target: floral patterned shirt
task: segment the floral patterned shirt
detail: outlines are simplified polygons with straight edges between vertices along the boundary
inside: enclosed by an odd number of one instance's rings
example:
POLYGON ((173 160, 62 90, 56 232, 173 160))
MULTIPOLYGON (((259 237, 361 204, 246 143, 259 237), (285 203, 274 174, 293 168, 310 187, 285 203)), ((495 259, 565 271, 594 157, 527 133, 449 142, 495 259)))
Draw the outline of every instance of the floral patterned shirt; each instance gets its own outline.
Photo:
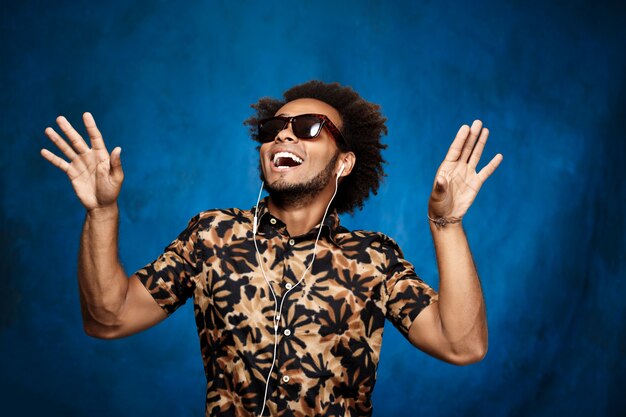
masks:
MULTIPOLYGON (((366 231, 349 231, 340 225, 336 211, 325 219, 314 263, 298 285, 311 260, 318 227, 301 236, 290 236, 283 222, 269 213, 265 199, 259 205, 259 224, 256 239, 266 276, 279 302, 284 303, 279 320, 275 365, 270 377, 268 396, 264 415, 281 416, 368 416, 372 414, 371 394, 374 387, 385 318, 389 319, 406 338, 411 324, 420 311, 437 300, 437 293, 417 277, 411 264, 405 260, 397 244, 384 234, 366 231)), ((260 267, 253 239, 254 208, 250 210, 233 209, 204 211, 192 218, 187 227, 165 250, 163 254, 136 274, 160 306, 170 315, 192 296, 207 382, 206 399, 206 416, 258 416, 262 409, 267 375, 271 367, 275 338, 274 326, 275 302, 260 267)))

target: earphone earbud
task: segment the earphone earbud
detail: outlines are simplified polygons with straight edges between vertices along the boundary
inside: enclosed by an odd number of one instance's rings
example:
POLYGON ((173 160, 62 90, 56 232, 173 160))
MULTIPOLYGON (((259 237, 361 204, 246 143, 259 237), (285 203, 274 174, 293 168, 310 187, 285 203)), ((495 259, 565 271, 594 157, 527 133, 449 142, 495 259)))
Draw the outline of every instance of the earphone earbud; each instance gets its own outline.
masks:
POLYGON ((342 163, 342 164, 339 171, 338 171, 337 175, 339 178, 343 172, 345 168, 345 163, 342 163))

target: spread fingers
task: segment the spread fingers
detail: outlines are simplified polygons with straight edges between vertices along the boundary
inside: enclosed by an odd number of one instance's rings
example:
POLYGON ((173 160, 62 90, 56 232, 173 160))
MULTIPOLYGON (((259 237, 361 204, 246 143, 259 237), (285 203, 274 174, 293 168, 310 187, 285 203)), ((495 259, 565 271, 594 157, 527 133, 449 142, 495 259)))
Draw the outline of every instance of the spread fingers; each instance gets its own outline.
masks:
POLYGON ((89 136, 91 144, 93 149, 98 150, 106 150, 106 149, 102 135, 97 126, 93 117, 91 113, 87 112, 83 114, 83 121, 89 136))
POLYGON ((466 162, 468 161, 476 143, 478 137, 481 132, 482 128, 482 122, 479 120, 475 120, 472 124, 468 137, 464 144, 461 156, 461 161, 466 162))
POLYGON ((452 162, 456 162, 459 158, 461 154, 464 144, 468 136, 470 129, 468 125, 463 125, 459 130, 452 144, 451 145, 445 158, 446 161, 452 162))
POLYGON ((483 152, 486 143, 489 135, 489 131, 487 128, 483 128, 478 139, 478 141, 475 146, 469 159, 468 165, 472 168, 475 169, 478 164, 483 152))
POLYGON ((40 153, 43 158, 47 160, 52 164, 60 169, 64 172, 67 173, 69 169, 70 165, 69 163, 46 149, 42 149, 40 153))
POLYGON ((503 159, 503 155, 499 153, 482 169, 478 174, 481 183, 484 183, 489 176, 498 168, 503 159))
POLYGON ((56 120, 57 124, 69 140, 74 150, 79 154, 86 153, 89 149, 86 143, 81 136, 72 126, 67 120, 64 116, 59 116, 56 120))
POLYGON ((45 134, 70 161, 74 160, 77 155, 73 148, 52 128, 49 127, 45 129, 45 134))

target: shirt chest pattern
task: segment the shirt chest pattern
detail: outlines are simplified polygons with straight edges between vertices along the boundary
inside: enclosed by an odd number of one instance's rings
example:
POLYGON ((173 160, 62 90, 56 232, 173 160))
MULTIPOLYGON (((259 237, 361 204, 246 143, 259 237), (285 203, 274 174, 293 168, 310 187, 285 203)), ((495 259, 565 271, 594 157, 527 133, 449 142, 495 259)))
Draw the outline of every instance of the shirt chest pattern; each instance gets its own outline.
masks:
POLYGON ((340 248, 328 239, 319 239, 316 259, 309 271, 304 273, 313 256, 314 238, 294 239, 271 228, 257 240, 265 274, 276 297, 276 302, 263 275, 249 228, 233 227, 221 236, 219 227, 199 232, 199 254, 203 267, 195 282, 194 298, 196 318, 208 382, 208 401, 207 414, 212 406, 222 408, 240 403, 242 409, 254 410, 258 405, 271 364, 273 349, 276 341, 275 367, 270 379, 270 408, 296 410, 306 413, 330 412, 337 407, 339 397, 346 403, 338 410, 345 415, 351 409, 366 413, 371 407, 369 399, 374 384, 384 324, 384 256, 358 240, 340 248), (272 323, 281 302, 283 303, 276 334, 272 323))

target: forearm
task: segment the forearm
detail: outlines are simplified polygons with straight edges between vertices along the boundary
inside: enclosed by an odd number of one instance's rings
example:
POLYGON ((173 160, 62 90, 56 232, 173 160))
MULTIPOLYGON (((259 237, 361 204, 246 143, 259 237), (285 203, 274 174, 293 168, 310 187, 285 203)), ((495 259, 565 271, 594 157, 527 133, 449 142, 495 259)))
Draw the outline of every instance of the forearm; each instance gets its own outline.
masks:
POLYGON ((487 351, 487 326, 484 300, 479 279, 466 236, 460 223, 447 225, 438 229, 431 222, 431 230, 434 242, 440 278, 439 291, 439 314, 442 332, 449 344, 452 351, 456 354, 482 358, 487 351))
POLYGON ((96 327, 109 326, 115 326, 125 301, 128 287, 128 279, 118 258, 118 229, 119 213, 117 203, 109 208, 92 210, 87 212, 81 238, 78 273, 81 306, 85 328, 88 333, 96 327))

